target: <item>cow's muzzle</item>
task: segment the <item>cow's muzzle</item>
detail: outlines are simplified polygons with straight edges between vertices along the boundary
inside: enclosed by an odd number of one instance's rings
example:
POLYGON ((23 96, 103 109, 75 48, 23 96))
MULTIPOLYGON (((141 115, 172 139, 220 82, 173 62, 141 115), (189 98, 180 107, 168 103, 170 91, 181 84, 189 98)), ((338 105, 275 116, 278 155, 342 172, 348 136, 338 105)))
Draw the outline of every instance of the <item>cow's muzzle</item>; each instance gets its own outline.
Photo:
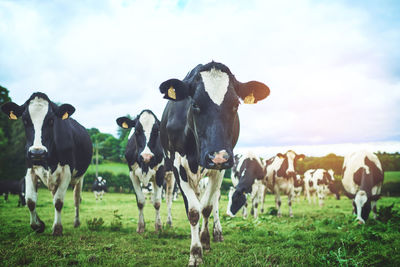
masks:
POLYGON ((224 150, 220 151, 206 154, 206 158, 205 160, 206 166, 204 167, 211 169, 226 169, 232 167, 233 163, 232 163, 230 155, 224 150))
POLYGON ((33 148, 35 149, 30 149, 28 152, 28 158, 34 163, 39 163, 43 162, 47 160, 47 154, 48 154, 46 150, 45 149, 37 148, 33 148))
POLYGON ((145 154, 141 154, 141 156, 143 159, 144 163, 149 163, 153 156, 152 154, 146 153, 145 154))

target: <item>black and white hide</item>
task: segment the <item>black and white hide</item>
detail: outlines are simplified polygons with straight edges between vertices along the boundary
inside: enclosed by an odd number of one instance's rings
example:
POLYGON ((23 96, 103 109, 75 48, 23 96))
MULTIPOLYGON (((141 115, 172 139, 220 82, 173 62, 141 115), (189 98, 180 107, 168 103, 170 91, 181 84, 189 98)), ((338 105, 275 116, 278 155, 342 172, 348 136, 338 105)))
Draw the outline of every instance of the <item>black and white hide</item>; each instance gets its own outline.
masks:
POLYGON ((333 170, 317 169, 309 169, 304 174, 304 178, 305 194, 307 198, 309 203, 311 204, 311 197, 313 197, 314 203, 315 205, 316 201, 316 197, 318 198, 318 202, 321 207, 324 205, 324 200, 329 193, 331 188, 333 188, 334 182, 334 174, 333 170))
POLYGON ((53 235, 62 235, 61 211, 64 203, 64 197, 69 185, 72 184, 74 188, 74 194, 75 214, 74 227, 80 226, 79 213, 79 207, 81 200, 81 192, 84 175, 91 161, 92 153, 92 143, 86 129, 76 121, 69 117, 74 113, 75 108, 69 104, 64 104, 59 106, 53 102, 43 93, 38 92, 31 95, 31 97, 21 106, 11 102, 4 104, 1 108, 4 113, 12 120, 22 119, 24 125, 27 143, 26 148, 27 173, 25 178, 26 186, 26 193, 25 197, 30 213, 30 224, 33 230, 40 233, 44 231, 45 225, 40 219, 36 210, 36 205, 38 196, 37 189, 38 178, 42 181, 45 186, 49 188, 53 196, 53 203, 55 207, 55 216, 53 226, 53 235))
POLYGON ((18 207, 27 205, 26 204, 25 197, 25 178, 20 179, 22 180, 0 180, 0 195, 4 195, 4 200, 8 202, 8 194, 12 194, 17 195, 19 196, 18 203, 18 207))
POLYGON ((258 206, 262 201, 265 188, 264 179, 266 175, 265 169, 259 157, 250 152, 239 161, 238 170, 238 174, 239 180, 236 186, 234 191, 230 190, 227 209, 227 214, 232 217, 242 208, 244 208, 243 217, 247 217, 246 207, 247 203, 247 196, 249 196, 252 206, 253 214, 256 219, 258 216, 258 206))
POLYGON ((191 241, 189 265, 194 266, 202 262, 203 249, 210 250, 210 240, 208 226, 208 222, 211 212, 214 211, 214 241, 223 241, 222 230, 219 220, 218 211, 218 199, 220 195, 220 188, 225 169, 233 167, 233 151, 239 135, 239 120, 237 110, 241 99, 246 103, 255 103, 269 96, 269 88, 260 82, 253 81, 246 83, 239 82, 227 67, 220 63, 212 62, 205 65, 199 65, 189 72, 183 80, 171 79, 164 82, 160 85, 160 90, 164 97, 169 100, 164 110, 161 122, 161 141, 166 155, 173 163, 173 171, 180 187, 185 204, 187 214, 191 229, 191 241), (209 181, 205 192, 201 199, 198 186, 199 182, 205 176, 209 176, 209 181), (201 231, 199 222, 201 214, 203 217, 203 223, 201 231))
POLYGON ((279 218, 281 215, 281 200, 280 196, 282 193, 288 196, 289 216, 293 218, 292 205, 292 200, 294 196, 294 188, 301 185, 302 181, 297 179, 295 168, 298 160, 303 160, 305 156, 303 154, 297 155, 294 151, 290 150, 283 154, 279 153, 271 159, 265 161, 266 168, 267 172, 267 186, 268 190, 272 192, 275 196, 276 207, 278 210, 277 214, 279 218))
POLYGON ((357 219, 360 224, 365 223, 369 216, 371 209, 372 209, 375 219, 377 212, 376 203, 380 196, 382 184, 383 184, 384 176, 383 170, 380 161, 376 155, 367 151, 359 151, 349 154, 344 158, 343 169, 343 177, 342 182, 344 189, 344 194, 353 200, 353 212, 357 215, 357 219))
MULTIPOLYGON (((148 110, 144 110, 133 120, 126 117, 121 117, 117 119, 117 124, 123 128, 127 129, 132 128, 127 145, 125 153, 125 157, 127 161, 130 172, 130 177, 135 191, 137 202, 137 206, 139 210, 139 219, 137 229, 138 234, 144 232, 145 228, 145 224, 143 210, 145 203, 145 196, 140 185, 147 185, 151 182, 153 186, 153 197, 152 201, 156 212, 155 219, 155 230, 159 232, 162 228, 162 224, 160 214, 161 196, 165 173, 164 162, 164 156, 160 140, 160 122, 152 111, 148 110)), ((168 218, 167 223, 172 225, 172 219, 170 205, 167 197, 168 211, 168 218)), ((168 198, 171 199, 170 203, 172 203, 172 195, 168 198)))
POLYGON ((107 189, 106 180, 100 176, 93 182, 92 189, 92 190, 94 194, 96 201, 97 201, 99 197, 101 201, 105 192, 107 192, 107 189))

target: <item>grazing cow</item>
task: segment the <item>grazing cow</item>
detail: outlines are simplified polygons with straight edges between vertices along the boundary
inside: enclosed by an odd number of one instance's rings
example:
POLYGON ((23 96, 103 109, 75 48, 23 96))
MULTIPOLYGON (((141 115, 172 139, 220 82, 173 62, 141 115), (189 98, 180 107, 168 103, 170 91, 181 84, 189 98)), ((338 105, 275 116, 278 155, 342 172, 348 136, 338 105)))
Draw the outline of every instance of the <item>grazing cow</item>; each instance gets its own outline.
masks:
POLYGON ((330 191, 334 189, 334 173, 331 169, 327 171, 323 169, 311 169, 304 172, 305 194, 310 204, 312 195, 315 203, 315 198, 317 195, 319 204, 322 207, 324 204, 324 200, 327 195, 330 191))
MULTIPOLYGON (((155 224, 155 230, 159 232, 162 228, 162 224, 160 214, 161 196, 165 173, 164 162, 164 156, 160 140, 160 136, 159 132, 160 122, 152 111, 148 110, 144 110, 133 120, 126 117, 121 117, 117 119, 117 124, 123 128, 127 129, 132 128, 127 145, 125 153, 125 157, 127 161, 130 172, 130 177, 135 191, 139 213, 139 220, 137 228, 137 233, 143 233, 145 229, 145 224, 143 210, 145 203, 145 197, 142 190, 141 185, 148 185, 151 181, 153 185, 153 205, 156 211, 155 224)), ((168 219, 167 224, 172 225, 172 217, 169 209, 168 219)), ((167 197, 167 201, 173 197, 167 197)), ((170 186, 172 189, 173 180, 170 186)))
POLYGON ((238 173, 239 181, 234 192, 229 194, 229 200, 227 210, 227 214, 233 217, 237 213, 240 208, 244 207, 243 215, 245 218, 247 214, 246 210, 246 194, 250 194, 250 199, 252 203, 252 208, 255 219, 258 215, 258 207, 259 203, 263 200, 263 196, 265 187, 263 181, 266 175, 265 169, 259 157, 255 156, 253 153, 249 152, 240 162, 238 166, 238 173))
POLYGON ((363 151, 359 151, 348 155, 345 157, 343 165, 343 177, 342 182, 344 190, 344 194, 353 200, 354 213, 357 215, 357 219, 360 224, 364 223, 368 218, 372 207, 375 219, 377 212, 376 207, 376 203, 380 196, 382 184, 384 179, 384 175, 381 164, 377 156, 371 152, 363 151))
POLYGON ((237 111, 241 98, 246 103, 255 103, 269 96, 269 88, 260 82, 253 81, 246 83, 239 83, 229 69, 223 64, 212 62, 205 65, 197 65, 183 80, 173 79, 167 80, 160 85, 160 90, 164 97, 169 100, 164 110, 161 122, 161 141, 166 155, 173 163, 173 171, 181 190, 187 214, 191 227, 191 241, 189 265, 199 265, 202 261, 203 249, 210 250, 210 240, 208 228, 208 221, 210 214, 214 209, 214 228, 213 232, 215 241, 222 241, 222 230, 218 216, 218 201, 220 188, 225 169, 233 167, 233 149, 236 144, 239 134, 239 121, 237 111), (205 176, 209 176, 209 182, 206 191, 200 200, 199 196, 199 180, 205 176), (202 213, 204 222, 200 233, 199 229, 199 220, 202 213))
POLYGON ((231 169, 231 180, 234 188, 235 187, 236 187, 239 182, 239 164, 242 163, 243 160, 243 155, 237 154, 234 156, 234 160, 233 165, 231 169), (242 161, 239 160, 241 160, 242 158, 242 161))
POLYGON ((92 186, 92 190, 94 193, 94 194, 97 201, 99 197, 101 201, 105 191, 106 193, 107 191, 107 189, 106 180, 99 176, 94 182, 92 186))
POLYGON ((59 106, 50 100, 47 95, 38 92, 33 94, 24 104, 20 106, 12 102, 6 103, 1 107, 3 112, 12 120, 22 117, 26 135, 26 156, 28 168, 25 179, 26 185, 26 197, 27 205, 30 211, 30 224, 32 229, 40 233, 44 231, 45 225, 40 219, 36 211, 37 193, 37 183, 39 178, 49 189, 53 196, 53 203, 55 206, 55 216, 53 226, 53 236, 62 235, 61 211, 64 203, 64 197, 70 183, 74 186, 74 194, 75 214, 74 227, 80 226, 79 215, 79 207, 81 200, 81 193, 84 175, 91 161, 92 153, 92 143, 86 129, 76 121, 69 117, 74 113, 75 109, 71 104, 64 104, 59 106))
POLYGON ((279 153, 271 159, 265 161, 267 172, 267 179, 266 181, 268 190, 269 190, 275 194, 275 200, 278 211, 277 215, 280 217, 281 215, 281 201, 280 194, 283 193, 288 195, 289 215, 291 217, 293 217, 292 208, 292 199, 294 195, 294 188, 301 185, 301 180, 297 179, 295 170, 296 166, 298 160, 303 160, 305 156, 303 154, 297 155, 294 151, 290 150, 283 154, 279 153))
POLYGON ((8 194, 14 194, 19 196, 18 205, 18 207, 27 205, 26 204, 25 199, 25 178, 20 179, 22 180, 0 180, 0 195, 4 194, 4 197, 5 201, 8 201, 8 194))

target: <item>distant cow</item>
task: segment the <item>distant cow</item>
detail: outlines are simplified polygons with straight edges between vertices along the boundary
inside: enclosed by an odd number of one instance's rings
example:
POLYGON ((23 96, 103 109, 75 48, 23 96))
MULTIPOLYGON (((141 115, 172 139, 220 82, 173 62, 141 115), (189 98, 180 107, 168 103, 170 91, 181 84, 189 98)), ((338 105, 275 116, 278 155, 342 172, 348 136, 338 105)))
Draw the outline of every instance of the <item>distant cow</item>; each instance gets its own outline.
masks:
POLYGON ((348 155, 344 158, 343 169, 343 177, 342 182, 344 189, 344 194, 353 200, 353 204, 354 212, 357 216, 358 223, 364 223, 368 218, 372 207, 375 219, 377 212, 376 207, 376 203, 380 196, 382 184, 384 179, 384 175, 381 164, 377 156, 371 152, 363 151, 359 151, 348 155))
MULTIPOLYGON (((164 156, 160 140, 160 136, 159 132, 160 122, 152 111, 148 110, 144 110, 133 120, 126 117, 121 117, 117 119, 117 124, 123 128, 127 129, 132 128, 126 148, 125 155, 130 172, 130 177, 135 191, 139 213, 139 220, 137 228, 138 233, 144 232, 145 228, 145 224, 143 210, 145 203, 145 197, 142 190, 141 185, 148 185, 151 181, 153 185, 153 205, 156 211, 155 222, 155 230, 159 232, 162 228, 162 224, 160 214, 161 196, 165 173, 164 162, 164 156)), ((167 223, 172 225, 172 219, 169 208, 168 220, 167 223)), ((172 196, 167 197, 167 201, 172 201, 172 196)), ((171 184, 170 186, 172 189, 173 180, 170 180, 171 184)))
POLYGON ((296 183, 295 187, 294 188, 294 197, 297 201, 298 203, 300 200, 301 194, 304 190, 304 178, 300 177, 302 176, 298 174, 296 175, 297 181, 300 181, 300 183, 296 183))
POLYGON ((210 250, 210 240, 208 226, 209 215, 214 211, 214 241, 223 241, 222 230, 218 215, 218 201, 224 170, 233 166, 233 149, 236 144, 239 134, 239 121, 237 110, 241 99, 246 103, 255 103, 269 96, 269 88, 261 83, 253 81, 246 83, 240 83, 226 66, 217 62, 212 62, 205 65, 199 65, 189 72, 183 80, 171 79, 164 82, 160 85, 160 90, 166 99, 170 100, 164 110, 161 122, 161 140, 166 155, 173 163, 173 171, 181 190, 191 228, 191 241, 189 265, 199 265, 202 261, 203 249, 210 250), (199 199, 198 181, 205 176, 209 176, 209 182, 203 197, 199 199), (203 224, 200 232, 199 226, 200 215, 203 215, 203 224))
POLYGON ((330 190, 334 190, 334 173, 331 169, 327 171, 323 169, 309 169, 304 174, 304 178, 305 194, 310 204, 311 202, 311 196, 315 197, 314 198, 314 203, 316 202, 315 199, 316 195, 318 198, 319 206, 323 206, 325 197, 329 194, 330 190))
POLYGON ((282 193, 288 195, 289 215, 291 217, 293 217, 292 208, 292 199, 294 195, 294 190, 295 186, 301 186, 302 181, 297 179, 295 169, 298 160, 303 160, 305 156, 303 154, 297 155, 294 151, 290 150, 283 154, 279 153, 271 159, 265 161, 267 172, 267 189, 274 193, 275 197, 276 206, 278 210, 277 216, 280 217, 281 215, 281 201, 280 194, 282 193))
POLYGON ((92 186, 92 190, 94 193, 96 199, 97 201, 99 197, 100 199, 101 201, 104 194, 104 192, 107 192, 107 189, 106 180, 100 176, 94 181, 94 182, 92 186))
MULTIPOLYGON (((257 156, 250 152, 240 161, 238 168, 238 173, 239 181, 233 193, 232 194, 230 190, 227 212, 228 216, 234 216, 242 206, 245 210, 246 206, 246 194, 250 195, 250 200, 252 204, 252 208, 255 219, 258 215, 258 207, 259 203, 263 200, 263 196, 265 187, 263 181, 266 175, 265 169, 261 161, 257 156)), ((244 211, 244 217, 248 214, 244 211)))
POLYGON ((4 198, 6 202, 8 199, 8 194, 14 194, 19 196, 18 205, 18 207, 27 205, 26 204, 25 199, 25 178, 20 179, 22 180, 0 180, 0 195, 4 194, 4 198))
POLYGON ((4 113, 12 120, 22 117, 26 135, 26 156, 28 168, 25 179, 26 185, 26 197, 27 205, 30 211, 30 224, 32 229, 40 233, 44 231, 45 225, 40 219, 36 211, 37 193, 37 184, 39 177, 52 193, 55 207, 55 217, 53 225, 53 235, 62 235, 61 211, 64 201, 64 197, 70 183, 74 186, 74 194, 75 214, 74 227, 80 226, 79 213, 79 207, 81 200, 81 192, 84 175, 91 161, 92 153, 92 143, 86 129, 76 121, 69 117, 74 113, 75 108, 69 104, 64 104, 59 106, 50 100, 47 95, 39 92, 33 94, 24 104, 20 106, 12 102, 4 104, 1 108, 4 113))

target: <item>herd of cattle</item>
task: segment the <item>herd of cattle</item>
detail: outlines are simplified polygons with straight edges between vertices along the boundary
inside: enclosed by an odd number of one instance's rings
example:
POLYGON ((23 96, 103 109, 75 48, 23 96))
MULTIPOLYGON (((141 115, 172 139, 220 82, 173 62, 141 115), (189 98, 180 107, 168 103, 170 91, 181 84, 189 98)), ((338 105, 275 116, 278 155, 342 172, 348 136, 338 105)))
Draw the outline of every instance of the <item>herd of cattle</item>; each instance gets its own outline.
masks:
MULTIPOLYGON (((262 83, 255 81, 244 83, 239 82, 227 67, 220 63, 212 62, 205 65, 199 65, 189 72, 183 80, 171 79, 160 84, 160 91, 168 101, 160 121, 151 110, 143 110, 134 120, 124 117, 117 118, 117 123, 120 127, 131 130, 125 154, 128 164, 130 177, 135 191, 139 213, 137 232, 146 231, 143 210, 145 199, 141 185, 153 184, 153 197, 152 201, 155 211, 155 229, 160 230, 162 226, 160 212, 162 188, 165 182, 166 191, 165 195, 168 211, 167 224, 172 225, 171 205, 175 180, 182 194, 191 230, 191 239, 189 265, 194 266, 202 264, 203 250, 210 250, 209 216, 213 213, 214 220, 213 233, 214 241, 223 241, 222 228, 219 220, 218 207, 221 185, 225 170, 233 167, 233 183, 235 187, 230 193, 228 213, 233 216, 242 207, 246 205, 247 194, 250 194, 255 217, 257 214, 257 206, 264 200, 266 190, 274 193, 279 217, 282 193, 288 195, 289 215, 293 216, 291 204, 297 188, 304 183, 307 194, 316 193, 321 201, 333 178, 332 173, 322 170, 310 170, 303 179, 299 179, 295 172, 296 162, 303 159, 305 155, 297 155, 293 150, 264 161, 252 154, 240 157, 234 157, 233 151, 239 136, 239 119, 237 110, 240 103, 253 104, 266 98, 270 92, 269 88, 262 83), (208 183, 204 183, 202 191, 199 185, 203 177, 208 177, 208 183), (203 223, 200 230, 200 219, 202 215, 203 223)), ((38 197, 37 186, 39 179, 52 192, 55 211, 53 227, 53 235, 62 235, 61 212, 69 183, 73 186, 75 213, 74 227, 80 226, 79 210, 84 175, 91 161, 92 153, 92 144, 86 129, 71 117, 76 108, 69 104, 57 105, 49 99, 47 95, 38 92, 31 95, 22 106, 11 102, 2 105, 1 110, 12 120, 22 119, 25 128, 27 144, 26 148, 27 170, 25 179, 26 187, 24 192, 26 201, 30 214, 30 225, 33 230, 39 233, 44 232, 45 224, 38 216, 36 205, 38 197)), ((375 155, 363 152, 351 155, 345 159, 344 166, 343 186, 345 194, 353 199, 354 211, 361 222, 365 221, 371 209, 376 212, 376 201, 379 197, 383 176, 381 165, 375 155)))

